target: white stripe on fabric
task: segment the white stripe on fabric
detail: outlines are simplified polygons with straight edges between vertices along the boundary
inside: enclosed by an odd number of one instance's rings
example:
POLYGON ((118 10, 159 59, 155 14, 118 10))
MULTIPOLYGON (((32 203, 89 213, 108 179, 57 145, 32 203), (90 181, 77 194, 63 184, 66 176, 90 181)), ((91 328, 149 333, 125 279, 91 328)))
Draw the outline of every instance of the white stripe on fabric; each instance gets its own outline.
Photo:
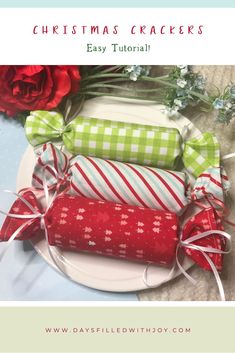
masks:
MULTIPOLYGON (((186 178, 185 174, 184 173, 176 172, 174 171, 173 173, 179 177, 182 181, 184 185, 183 185, 178 181, 176 177, 169 173, 159 169, 157 172, 163 178, 169 180, 167 181, 171 183, 172 188, 179 198, 179 199, 183 199, 182 198, 183 193, 185 197, 186 178)), ((186 199, 184 196, 184 200, 186 199)), ((150 168, 153 169, 154 171, 154 168, 150 168)))
MULTIPOLYGON (((117 173, 105 160, 102 160, 98 158, 94 158, 94 159, 97 164, 107 177, 111 183, 125 201, 127 205, 128 204, 137 205, 133 199, 133 197, 127 193, 125 189, 127 189, 129 193, 130 193, 129 189, 118 174, 117 173)), ((117 165, 117 162, 114 164, 117 165)))
MULTIPOLYGON (((103 197, 107 200, 108 200, 119 203, 121 202, 120 200, 113 192, 106 183, 106 182, 100 174, 93 165, 86 157, 80 156, 79 155, 79 159, 77 161, 80 165, 84 172, 88 177, 91 182, 103 197)), ((96 163, 95 157, 91 159, 96 163)), ((97 195, 96 199, 100 199, 98 195, 97 195)))
POLYGON ((137 193, 139 194, 141 198, 150 208, 154 208, 155 210, 158 206, 158 210, 163 208, 158 204, 156 205, 157 202, 151 193, 147 188, 139 177, 135 174, 133 170, 132 170, 124 164, 120 163, 120 168, 119 168, 126 176, 129 182, 137 193), (140 186, 140 182, 141 184, 141 189, 140 186))
MULTIPOLYGON (((158 177, 156 176, 146 169, 145 168, 141 169, 139 166, 135 166, 135 169, 139 171, 140 173, 142 170, 142 174, 147 182, 148 182, 156 194, 168 210, 173 210, 179 207, 178 203, 174 200, 171 194, 169 196, 169 192, 160 179, 156 178, 158 177)), ((150 193, 155 204, 155 208, 156 208, 156 204, 158 204, 158 202, 149 190, 148 192, 150 193)), ((160 209, 164 209, 163 208, 160 204, 159 207, 160 209)), ((155 170, 156 173, 159 170, 155 170)), ((147 187, 146 188, 148 191, 147 187)))
MULTIPOLYGON (((111 173, 114 173, 114 178, 117 179, 118 183, 118 185, 120 185, 122 186, 122 190, 125 190, 125 196, 126 196, 128 200, 127 204, 132 204, 138 206, 143 206, 143 205, 136 197, 132 192, 130 189, 123 180, 122 178, 113 167, 106 162, 108 164, 106 164, 109 169, 111 173)), ((119 162, 113 162, 112 160, 112 164, 116 166, 117 168, 124 176, 128 181, 130 184, 130 182, 129 178, 124 171, 119 168, 119 163, 122 164, 119 162)), ((137 192, 136 192, 137 194, 139 193, 137 192)))
MULTIPOLYGON (((78 185, 78 188, 86 197, 96 199, 98 198, 98 196, 90 187, 87 183, 87 182, 77 169, 75 166, 73 166, 72 171, 72 175, 71 182, 72 180, 77 187, 78 185)), ((73 189, 75 193, 77 192, 75 191, 77 190, 73 189)))
MULTIPOLYGON (((206 177, 201 177, 196 186, 197 187, 205 187, 205 190, 207 194, 211 194, 215 196, 217 198, 222 201, 224 200, 223 195, 223 191, 221 187, 216 185, 215 183, 210 180, 206 177)), ((214 179, 218 180, 219 182, 221 181, 217 179, 216 176, 213 175, 214 179)))
MULTIPOLYGON (((175 174, 181 179, 184 184, 184 185, 173 176, 172 174, 159 170, 158 173, 166 182, 171 188, 174 193, 176 194, 179 199, 183 204, 184 205, 188 204, 188 200, 185 194, 186 192, 186 178, 185 174, 181 173, 173 173, 175 174)), ((181 207, 176 200, 179 209, 180 211, 181 207)))
MULTIPOLYGON (((92 164, 88 169, 87 164, 88 163, 84 163, 84 160, 80 158, 78 162, 77 160, 77 163, 80 167, 84 173, 90 181, 102 196, 105 198, 104 191, 105 190, 101 190, 99 183, 97 183, 97 176, 98 178, 97 172, 93 170, 93 172, 92 173, 91 168, 93 168, 92 164), (95 176, 95 181, 94 179, 95 176)), ((84 189, 93 194, 93 198, 97 199, 98 200, 102 200, 99 195, 95 192, 82 175, 77 168, 75 170, 76 174, 80 175, 82 177, 83 181, 82 185, 80 186, 78 183, 78 187, 81 189, 82 193, 84 189)))

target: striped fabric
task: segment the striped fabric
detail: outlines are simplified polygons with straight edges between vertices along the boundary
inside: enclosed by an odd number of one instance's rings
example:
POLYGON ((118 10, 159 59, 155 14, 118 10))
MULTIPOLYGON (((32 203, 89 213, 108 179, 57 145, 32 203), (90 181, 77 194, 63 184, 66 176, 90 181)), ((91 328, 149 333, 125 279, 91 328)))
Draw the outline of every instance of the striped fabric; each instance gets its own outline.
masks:
POLYGON ((224 202, 224 193, 230 186, 226 173, 222 167, 211 167, 207 169, 197 178, 195 183, 192 187, 191 198, 185 196, 189 194, 187 178, 184 173, 174 172, 148 167, 144 167, 132 164, 117 162, 90 157, 78 156, 69 161, 66 154, 52 144, 48 143, 43 145, 41 149, 34 169, 32 183, 33 186, 40 189, 43 187, 43 176, 45 173, 45 180, 49 188, 54 188, 60 183, 67 187, 71 187, 72 193, 93 198, 100 200, 109 200, 119 203, 137 205, 145 207, 172 211, 178 213, 192 200, 211 205, 216 208, 223 208, 224 202), (54 170, 59 174, 56 176, 54 170))
POLYGON ((34 170, 32 177, 32 186, 36 188, 43 189, 43 177, 44 177, 48 188, 54 187, 56 185, 66 179, 67 174, 69 166, 69 162, 68 158, 65 153, 64 153, 53 145, 52 143, 44 144, 37 154, 38 156, 37 161, 35 165, 34 170), (55 170, 59 174, 55 175, 55 170))
POLYGON ((71 189, 72 193, 85 197, 101 200, 106 200, 118 203, 141 206, 161 210, 174 212, 179 214, 182 209, 187 205, 189 201, 186 195, 187 188, 186 175, 180 172, 172 172, 167 170, 163 170, 155 168, 139 166, 134 164, 124 163, 91 157, 77 156, 71 162, 71 189))
POLYGON ((215 208, 219 208, 223 207, 224 199, 224 191, 228 190, 230 184, 228 178, 224 169, 220 167, 216 168, 211 167, 202 173, 197 179, 191 194, 192 200, 200 200, 204 198, 214 205, 215 208))

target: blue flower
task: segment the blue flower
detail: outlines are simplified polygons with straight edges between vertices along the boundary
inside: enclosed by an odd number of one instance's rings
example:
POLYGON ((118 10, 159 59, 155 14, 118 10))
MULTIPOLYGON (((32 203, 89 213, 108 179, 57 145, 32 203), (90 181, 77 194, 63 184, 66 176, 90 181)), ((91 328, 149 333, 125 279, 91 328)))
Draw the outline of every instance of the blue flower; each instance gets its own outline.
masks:
POLYGON ((186 65, 179 65, 177 66, 180 70, 181 77, 182 76, 183 76, 187 74, 189 70, 189 67, 186 65))
POLYGON ((230 111, 233 107, 232 103, 228 101, 229 102, 226 102, 225 106, 225 110, 228 111, 230 111))
POLYGON ((224 100, 220 99, 221 98, 216 98, 214 102, 213 103, 214 108, 218 110, 223 109, 224 107, 224 100))
POLYGON ((178 97, 184 97, 185 95, 185 90, 179 88, 178 90, 177 88, 176 95, 178 97))
POLYGON ((165 110, 166 115, 170 118, 178 118, 180 115, 178 109, 179 111, 179 107, 175 107, 169 108, 171 107, 166 107, 165 110))
POLYGON ((187 84, 187 81, 183 79, 179 78, 178 80, 177 78, 177 84, 180 88, 184 88, 187 84))
POLYGON ((196 79, 195 82, 195 87, 201 90, 203 90, 205 87, 206 81, 203 77, 199 75, 196 79))
POLYGON ((183 109, 187 106, 187 102, 186 101, 182 101, 182 100, 176 98, 175 100, 174 98, 174 103, 175 107, 179 109, 183 109))
POLYGON ((148 66, 143 66, 142 69, 142 75, 144 76, 148 76, 150 72, 151 66, 146 65, 148 66))
POLYGON ((130 74, 129 76, 130 80, 135 81, 137 81, 138 77, 142 76, 142 75, 146 76, 149 75, 150 69, 152 67, 148 66, 132 65, 131 66, 127 66, 124 70, 130 74))

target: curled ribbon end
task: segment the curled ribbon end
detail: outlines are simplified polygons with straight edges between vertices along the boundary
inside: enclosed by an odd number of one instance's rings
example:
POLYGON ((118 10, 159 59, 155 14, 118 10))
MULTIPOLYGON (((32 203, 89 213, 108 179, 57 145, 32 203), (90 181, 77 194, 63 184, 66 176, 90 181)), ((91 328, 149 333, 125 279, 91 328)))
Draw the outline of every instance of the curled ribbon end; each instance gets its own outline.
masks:
POLYGON ((220 294, 221 300, 224 301, 225 297, 223 286, 219 274, 222 267, 222 263, 223 255, 231 252, 232 246, 231 241, 231 237, 229 234, 222 230, 221 219, 217 219, 217 215, 212 208, 208 209, 205 209, 188 221, 184 227, 176 253, 176 262, 181 272, 189 279, 191 283, 195 284, 194 280, 184 269, 180 263, 178 252, 181 247, 188 256, 202 268, 213 272, 220 294))

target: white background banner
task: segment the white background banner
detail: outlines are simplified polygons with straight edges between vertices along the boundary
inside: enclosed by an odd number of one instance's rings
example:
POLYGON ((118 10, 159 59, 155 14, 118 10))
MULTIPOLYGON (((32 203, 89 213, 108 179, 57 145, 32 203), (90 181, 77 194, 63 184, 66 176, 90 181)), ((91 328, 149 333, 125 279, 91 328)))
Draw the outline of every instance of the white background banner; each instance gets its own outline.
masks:
POLYGON ((213 8, 205 9, 156 8, 150 9, 86 9, 82 8, 66 9, 15 9, 2 9, 0 11, 1 16, 0 27, 1 54, 0 59, 0 64, 120 64, 199 64, 234 64, 234 45, 235 29, 234 24, 235 8, 217 9, 213 8))

